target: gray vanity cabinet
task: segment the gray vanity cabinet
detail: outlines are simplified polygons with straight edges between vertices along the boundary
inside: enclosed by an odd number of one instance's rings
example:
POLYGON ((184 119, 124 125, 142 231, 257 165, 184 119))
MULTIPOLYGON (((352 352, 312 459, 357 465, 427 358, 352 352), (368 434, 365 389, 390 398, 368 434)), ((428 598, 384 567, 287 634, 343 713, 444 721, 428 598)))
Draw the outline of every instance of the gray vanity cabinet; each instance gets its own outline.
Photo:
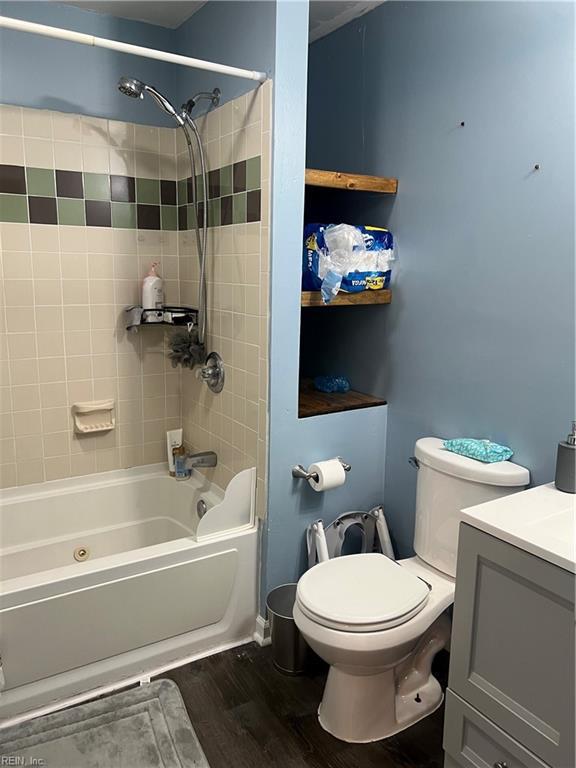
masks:
POLYGON ((460 531, 449 680, 446 710, 444 745, 447 755, 446 766, 529 768, 545 765, 555 768, 574 768, 575 711, 574 706, 574 574, 466 524, 461 524, 460 531))

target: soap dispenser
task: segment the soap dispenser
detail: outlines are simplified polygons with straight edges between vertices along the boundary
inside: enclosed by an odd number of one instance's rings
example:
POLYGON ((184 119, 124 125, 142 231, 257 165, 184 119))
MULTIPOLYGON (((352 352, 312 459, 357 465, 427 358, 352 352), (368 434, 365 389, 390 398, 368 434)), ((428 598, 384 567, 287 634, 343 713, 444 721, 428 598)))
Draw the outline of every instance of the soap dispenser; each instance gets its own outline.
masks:
POLYGON ((556 488, 561 491, 574 494, 576 491, 576 421, 573 421, 571 433, 567 436, 566 441, 562 441, 558 445, 555 481, 556 488))

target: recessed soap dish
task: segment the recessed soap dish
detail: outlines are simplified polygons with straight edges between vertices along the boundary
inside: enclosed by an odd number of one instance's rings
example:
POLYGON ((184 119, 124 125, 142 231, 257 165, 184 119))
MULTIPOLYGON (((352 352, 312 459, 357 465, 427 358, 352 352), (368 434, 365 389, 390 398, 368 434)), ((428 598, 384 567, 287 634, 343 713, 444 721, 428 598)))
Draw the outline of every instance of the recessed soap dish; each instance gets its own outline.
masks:
POLYGON ((75 425, 75 431, 79 433, 92 433, 113 430, 115 426, 114 407, 116 402, 112 399, 107 400, 79 402, 72 405, 72 409, 75 425))

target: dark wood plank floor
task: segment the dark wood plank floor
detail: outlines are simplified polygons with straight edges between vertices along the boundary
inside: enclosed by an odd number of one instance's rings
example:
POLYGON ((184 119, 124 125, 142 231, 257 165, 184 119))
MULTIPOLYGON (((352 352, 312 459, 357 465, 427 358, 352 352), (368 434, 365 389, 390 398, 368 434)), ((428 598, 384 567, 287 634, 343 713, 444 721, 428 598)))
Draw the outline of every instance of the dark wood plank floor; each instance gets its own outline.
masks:
MULTIPOLYGON (((271 649, 251 644, 173 670, 161 676, 170 678, 178 684, 191 720, 212 768, 440 768, 443 764, 442 740, 443 708, 400 734, 380 742, 366 745, 351 745, 333 738, 320 727, 317 720, 317 710, 321 697, 326 674, 324 666, 307 676, 291 677, 280 674, 272 664, 271 649)), ((436 674, 444 685, 447 655, 439 654, 436 674)))

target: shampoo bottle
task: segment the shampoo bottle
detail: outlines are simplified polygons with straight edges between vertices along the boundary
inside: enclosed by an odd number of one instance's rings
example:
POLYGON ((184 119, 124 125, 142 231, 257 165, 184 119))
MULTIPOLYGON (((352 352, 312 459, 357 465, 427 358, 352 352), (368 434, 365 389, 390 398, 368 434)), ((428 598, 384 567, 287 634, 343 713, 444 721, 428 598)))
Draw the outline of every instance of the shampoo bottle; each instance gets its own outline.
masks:
POLYGON ((159 310, 156 312, 150 312, 146 313, 146 322, 161 322, 163 318, 164 295, 162 278, 157 274, 158 262, 152 263, 148 273, 143 280, 142 291, 142 308, 145 310, 159 310))
POLYGON ((572 430, 565 440, 558 444, 555 481, 556 488, 561 491, 574 494, 576 491, 576 422, 572 422, 572 430))

